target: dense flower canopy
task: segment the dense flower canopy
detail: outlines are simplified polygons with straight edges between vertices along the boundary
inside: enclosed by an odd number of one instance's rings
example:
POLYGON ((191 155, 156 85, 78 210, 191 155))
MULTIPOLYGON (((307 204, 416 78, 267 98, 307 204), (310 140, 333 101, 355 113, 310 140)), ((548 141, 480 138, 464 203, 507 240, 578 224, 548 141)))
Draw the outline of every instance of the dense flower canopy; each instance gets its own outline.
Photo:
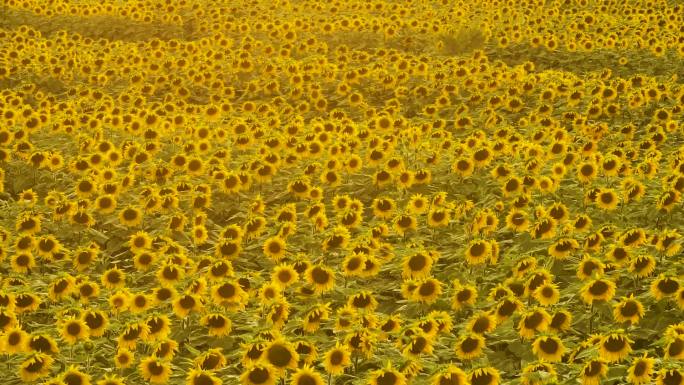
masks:
POLYGON ((362 0, 146 1, 0 0, 0 378, 7 384, 95 385, 182 384, 304 385, 513 384, 684 384, 684 273, 682 196, 684 185, 684 7, 675 0, 539 0, 362 0))

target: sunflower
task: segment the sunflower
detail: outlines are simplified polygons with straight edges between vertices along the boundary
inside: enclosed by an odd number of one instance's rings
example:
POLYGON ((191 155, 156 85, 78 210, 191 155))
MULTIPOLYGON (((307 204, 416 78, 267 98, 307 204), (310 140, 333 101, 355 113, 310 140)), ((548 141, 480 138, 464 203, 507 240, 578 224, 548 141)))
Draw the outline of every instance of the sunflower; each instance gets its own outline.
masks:
POLYGON ((55 360, 47 354, 37 352, 39 353, 34 353, 21 363, 19 370, 19 375, 24 382, 31 382, 48 375, 52 364, 55 360))
POLYGON ((394 222, 394 228, 398 235, 403 236, 410 231, 415 231, 417 228, 417 222, 414 216, 409 214, 402 214, 395 217, 394 222))
POLYGON ((271 282, 267 282, 259 288, 258 293, 258 297, 262 304, 267 304, 273 301, 279 300, 283 298, 281 288, 276 284, 271 282))
POLYGON ((337 342, 335 346, 326 352, 323 359, 323 365, 327 373, 334 375, 337 375, 343 373, 345 368, 351 364, 351 355, 349 351, 345 346, 338 343, 337 342))
POLYGON ((587 183, 593 180, 596 176, 598 172, 596 164, 590 161, 586 161, 577 166, 577 179, 583 183, 587 183))
POLYGON ((114 313, 117 314, 122 312, 129 309, 128 308, 130 297, 130 293, 126 290, 117 290, 115 293, 109 296, 109 306, 114 313))
POLYGON ((406 278, 415 279, 419 279, 427 276, 433 264, 433 259, 429 253, 425 252, 420 252, 408 255, 404 260, 402 276, 406 278))
POLYGON ((534 363, 530 363, 523 368, 521 379, 521 384, 526 385, 542 385, 550 382, 552 383, 556 381, 557 377, 556 371, 552 364, 541 361, 534 363))
POLYGON ((25 274, 30 272, 36 266, 36 262, 34 257, 32 253, 28 252, 21 252, 12 256, 10 260, 10 264, 13 271, 20 274, 25 274))
POLYGON ((270 306, 270 308, 266 317, 268 321, 272 324, 274 328, 279 329, 287 322, 290 312, 290 306, 288 302, 283 299, 273 301, 273 302, 270 306))
MULTIPOLYGON (((372 354, 375 345, 376 339, 374 335, 369 331, 370 328, 365 328, 359 329, 346 335, 344 339, 344 342, 347 347, 351 349, 351 351, 369 358, 372 354)), ((364 322, 360 323, 363 327, 364 322)))
POLYGON ((613 298, 615 293, 616 285, 611 279, 597 278, 586 283, 582 288, 580 293, 583 301, 587 304, 591 304, 595 301, 604 301, 606 302, 613 298))
POLYGON ((51 300, 57 302, 72 294, 75 288, 75 279, 67 274, 57 279, 50 284, 48 290, 48 295, 51 300))
POLYGON ((572 322, 572 313, 566 310, 562 309, 556 312, 552 317, 549 326, 549 330, 556 332, 563 332, 568 331, 570 327, 572 322))
POLYGON ((116 210, 117 206, 117 201, 115 196, 111 194, 105 194, 97 197, 95 201, 95 207, 98 212, 104 215, 107 215, 112 213, 116 210))
POLYGON ((414 329, 410 329, 412 334, 405 340, 405 343, 400 344, 402 354, 409 359, 419 359, 421 354, 431 354, 433 350, 432 336, 429 335, 420 329, 416 328, 414 329))
POLYGON ((576 217, 572 224, 574 231, 580 232, 584 232, 589 230, 590 229, 592 225, 592 221, 590 217, 584 214, 581 214, 576 217))
POLYGON ((299 275, 295 269, 291 265, 284 264, 274 268, 271 279, 273 283, 274 283, 283 289, 295 283, 299 279, 299 275))
POLYGON ((481 335, 472 333, 460 337, 455 346, 455 351, 458 358, 464 360, 468 360, 476 358, 480 356, 482 352, 485 347, 485 339, 481 335))
MULTIPOLYGON (((243 352, 242 357, 242 364, 246 366, 250 366, 259 363, 261 358, 263 355, 264 349, 266 344, 263 342, 252 342, 254 343, 240 344, 243 352)), ((272 366, 271 369, 275 369, 272 366)))
POLYGON ((117 267, 115 267, 107 270, 102 274, 101 281, 104 287, 111 289, 123 288, 125 285, 125 276, 124 272, 117 267))
POLYGON ((585 255, 578 265, 577 273, 576 274, 579 279, 584 281, 595 276, 601 276, 604 274, 605 266, 601 261, 597 259, 592 257, 588 254, 585 255))
POLYGON ((543 306, 549 306, 554 304, 558 302, 560 297, 560 292, 556 284, 549 282, 545 282, 534 290, 533 297, 543 306))
MULTIPOLYGON (((28 343, 28 347, 30 351, 49 354, 55 354, 59 352, 59 348, 53 338, 48 335, 42 334, 30 336, 28 343)), ((2 316, 0 313, 0 319, 2 316)))
POLYGON ((161 266, 157 272, 156 276, 160 284, 164 287, 173 287, 177 283, 183 279, 184 275, 184 269, 174 263, 170 262, 166 262, 161 266))
POLYGON ((236 238, 229 238, 221 239, 217 242, 215 250, 215 256, 221 258, 232 260, 238 256, 242 250, 241 241, 241 235, 236 238))
POLYGON ((440 371, 432 377, 431 385, 464 385, 468 384, 467 374, 461 369, 452 364, 446 368, 440 371))
POLYGON ((321 264, 313 265, 308 268, 305 273, 306 278, 308 283, 313 286, 316 293, 322 293, 326 292, 330 290, 334 287, 335 280, 334 275, 334 271, 326 266, 321 264))
POLYGON ((60 329, 60 334, 63 340, 69 344, 72 345, 81 340, 87 339, 89 335, 89 329, 85 322, 79 319, 72 318, 62 321, 60 329))
POLYGON ((627 261, 629 260, 631 256, 630 249, 620 245, 614 244, 606 254, 606 258, 611 261, 621 266, 627 261))
POLYGON ((389 361, 385 368, 378 369, 372 372, 368 381, 368 385, 405 385, 407 382, 405 375, 392 367, 389 361))
POLYGON ((581 380, 582 385, 599 385, 602 378, 603 378, 607 375, 608 367, 604 361, 600 359, 591 359, 586 363, 582 369, 580 374, 581 380))
POLYGON ((654 270, 656 266, 656 262, 654 257, 650 255, 641 255, 632 259, 629 265, 629 271, 633 273, 636 277, 640 278, 649 277, 654 270))
POLYGON ((42 302, 39 297, 32 293, 22 293, 15 296, 15 307, 14 312, 17 314, 29 313, 37 310, 42 302))
POLYGON ((225 316, 221 314, 217 313, 211 313, 203 316, 200 321, 200 324, 208 328, 210 336, 225 336, 229 334, 231 330, 232 324, 230 320, 225 316))
POLYGON ((675 205, 677 205, 681 200, 681 193, 676 190, 669 190, 660 195, 656 203, 656 207, 659 211, 668 213, 672 211, 675 205))
POLYGON ((516 197, 519 193, 523 192, 523 180, 516 176, 511 176, 504 182, 502 188, 502 192, 504 197, 516 197))
MULTIPOLYGON (((367 278, 376 276, 380 270, 381 264, 382 262, 376 257, 372 255, 365 255, 362 266, 356 274, 360 277, 367 278)), ((379 251, 380 254, 384 254, 382 258, 393 258, 392 250, 387 248, 384 245, 379 251)))
POLYGON ((529 256, 531 257, 525 257, 518 260, 512 270, 513 274, 518 277, 522 278, 529 272, 533 270, 537 267, 538 263, 537 258, 529 256))
POLYGON ((492 367, 487 367, 483 368, 474 369, 469 375, 469 381, 471 385, 498 385, 500 380, 500 373, 496 368, 492 367))
POLYGON ((304 365, 311 365, 316 361, 318 356, 318 352, 317 348, 315 344, 304 340, 301 340, 295 343, 295 347, 300 359, 298 365, 300 367, 304 365))
POLYGON ((171 372, 170 364, 154 356, 150 356, 141 360, 138 368, 143 378, 153 384, 164 384, 168 382, 171 372))
POLYGON ((502 323, 508 319, 514 314, 523 308, 523 303, 517 298, 511 294, 502 299, 496 306, 495 314, 498 324, 502 323))
POLYGON ((116 353, 114 357, 114 363, 117 368, 124 369, 130 367, 134 364, 134 353, 129 350, 130 349, 124 348, 119 348, 116 353))
POLYGON ((471 317, 467 324, 466 329, 467 330, 473 333, 482 335, 489 332, 493 331, 496 327, 496 319, 490 314, 484 311, 480 311, 471 317))
POLYGON ((142 213, 139 209, 132 206, 128 206, 120 211, 118 218, 120 223, 125 226, 130 227, 136 227, 142 223, 142 213))
POLYGON ((524 338, 532 338, 536 333, 546 331, 551 321, 551 317, 545 309, 541 308, 536 308, 530 310, 524 314, 518 324, 519 335, 524 338))
POLYGON ((452 309, 457 310, 457 311, 463 308, 468 306, 472 306, 476 301, 478 295, 476 287, 472 285, 467 285, 463 286, 458 282, 454 287, 454 293, 452 299, 452 309))
POLYGON ((279 373, 284 373, 287 368, 296 368, 299 359, 299 355, 291 344, 282 338, 276 338, 265 346, 261 359, 265 363, 271 366, 279 373))
POLYGON ((656 385, 680 385, 684 384, 684 374, 677 369, 661 369, 656 378, 656 385))
POLYGON ((532 346, 533 353, 541 360, 544 360, 552 362, 557 362, 561 361, 565 348, 562 342, 562 340, 555 336, 540 336, 535 339, 532 346))
POLYGON ((255 364, 246 368, 240 376, 240 381, 242 385, 275 385, 277 377, 274 369, 271 365, 265 364, 255 364))
POLYGON ((164 339, 166 340, 159 341, 156 346, 153 350, 152 354, 156 357, 164 360, 171 361, 175 355, 178 351, 178 344, 175 340, 171 339, 164 339))
POLYGON ((330 309, 329 302, 324 304, 319 304, 315 305, 312 309, 307 312, 304 318, 304 323, 303 327, 305 331, 312 333, 319 329, 321 322, 329 318, 330 309))
POLYGON ((655 359, 645 356, 633 359, 631 364, 627 371, 627 379, 630 384, 637 385, 651 383, 651 379, 654 371, 655 359))
POLYGON ((410 214, 415 215, 420 215, 424 213, 428 210, 429 206, 429 202, 428 198, 421 194, 413 194, 409 199, 407 203, 406 209, 410 214))
POLYGON ((173 310, 175 315, 180 318, 184 318, 188 316, 191 312, 201 312, 203 306, 202 301, 200 297, 195 295, 187 293, 181 296, 180 296, 173 301, 173 310))
POLYGON ((353 295, 348 298, 347 305, 356 310, 359 310, 373 312, 378 305, 377 301, 371 292, 365 290, 353 295))
POLYGON ((680 360, 684 359, 684 334, 676 337, 669 339, 665 348, 665 358, 668 359, 680 360))
POLYGON ((19 194, 18 198, 17 203, 23 206, 30 207, 28 208, 35 206, 36 203, 38 199, 38 194, 31 188, 24 190, 20 193, 19 194))
POLYGON ((629 248, 635 248, 640 246, 646 242, 646 234, 644 230, 640 228, 635 228, 630 230, 629 230, 622 233, 619 238, 619 241, 622 246, 629 248))
POLYGON ((106 313, 100 310, 88 310, 81 314, 81 319, 87 327, 89 337, 101 337, 107 329, 109 322, 106 313))
POLYGON ((434 303, 437 299, 442 293, 442 283, 438 279, 432 278, 427 278, 417 282, 417 286, 412 294, 412 299, 419 302, 429 304, 434 303))
POLYGON ((152 300, 150 296, 143 293, 138 293, 136 294, 132 294, 129 304, 129 310, 133 313, 141 313, 147 311, 150 307, 152 303, 152 300))
POLYGON ((221 353, 221 348, 212 348, 201 354, 196 358, 194 360, 195 364, 202 370, 218 370, 224 367, 227 363, 225 356, 221 353))
POLYGON ((637 324, 644 314, 644 307, 638 299, 635 299, 633 295, 628 296, 630 297, 622 297, 620 301, 614 305, 613 309, 613 313, 614 317, 617 322, 630 322, 632 325, 637 324))
POLYGON ((147 332, 143 335, 144 339, 148 341, 161 340, 166 338, 170 334, 171 330, 171 322, 167 315, 152 314, 145 320, 145 324, 147 328, 147 332))
POLYGON ((222 385, 222 380, 214 375, 209 371, 201 369, 193 368, 188 373, 186 379, 186 385, 222 385))
POLYGON ((267 222, 265 218, 261 216, 255 215, 247 220, 244 226, 244 234, 247 239, 253 239, 258 237, 262 234, 265 229, 267 222))
POLYGON ((530 230, 530 233, 533 238, 545 239, 553 238, 556 233, 556 222, 553 218, 549 217, 545 217, 538 220, 530 230))
POLYGON ((466 248, 465 255, 466 262, 471 265, 476 265, 485 263, 491 256, 492 249, 491 244, 489 241, 481 239, 470 241, 466 248))
POLYGON ((432 208, 428 214, 428 226, 433 227, 444 227, 448 226, 449 222, 451 219, 451 214, 450 210, 438 207, 439 208, 432 208))
POLYGON ((96 385, 125 385, 125 384, 124 380, 120 378, 115 375, 105 375, 105 377, 97 382, 96 385))
POLYGON ((60 377, 62 383, 68 384, 91 385, 91 379, 90 375, 82 372, 72 365, 69 369, 62 373, 60 377))
POLYGON ((146 251, 142 251, 134 254, 133 259, 134 266, 138 271, 145 272, 149 270, 155 262, 157 257, 155 253, 153 253, 146 251))
POLYGON ((323 379, 320 374, 308 365, 304 365, 303 367, 297 369, 292 375, 290 380, 290 384, 295 385, 324 385, 323 379))
POLYGON ((98 258, 98 250, 87 248, 79 248, 75 253, 73 261, 73 266, 77 271, 82 272, 88 269, 98 258))
POLYGON ((579 244, 576 239, 568 238, 561 238, 549 246, 548 250, 549 254, 557 259, 562 260, 567 258, 575 251, 579 248, 579 244))
POLYGON ((528 230, 530 222, 528 218, 528 214, 524 211, 516 208, 512 208, 507 215, 505 220, 507 228, 516 232, 522 233, 528 230))
POLYGON ((135 350, 138 340, 145 340, 149 333, 149 329, 148 325, 144 322, 136 322, 127 324, 119 336, 118 341, 118 346, 121 348, 126 348, 131 350, 135 350))
POLYGON ((332 230, 332 234, 325 239, 322 244, 322 250, 327 251, 333 249, 342 249, 346 248, 348 243, 351 236, 349 231, 346 227, 342 226, 337 226, 332 230))
POLYGON ((372 203, 373 213, 374 216, 380 219, 388 219, 392 217, 396 208, 396 203, 393 199, 389 198, 375 198, 372 203))
POLYGON ((350 329, 352 325, 356 322, 358 318, 358 314, 356 310, 347 304, 345 306, 338 308, 336 312, 335 329, 338 331, 346 330, 350 329))
POLYGON ((29 334, 24 331, 20 327, 14 326, 6 330, 4 335, 0 337, 0 345, 3 349, 6 354, 13 354, 22 353, 28 351, 29 334))
POLYGON ((128 244, 130 249, 134 254, 140 252, 144 251, 152 246, 152 239, 148 233, 144 231, 139 231, 129 237, 128 244))
POLYGON ((32 235, 41 232, 41 223, 42 223, 40 215, 35 215, 29 212, 23 212, 17 217, 15 229, 23 234, 32 235))
POLYGON ((284 258, 286 251, 286 245, 285 240, 277 236, 275 236, 266 240, 263 246, 263 250, 264 254, 272 259, 277 263, 284 258))
POLYGON ((669 277, 662 274, 659 277, 653 280, 650 286, 650 291, 654 298, 659 301, 667 297, 671 297, 675 295, 681 286, 677 278, 673 277, 669 277))
POLYGON ((616 192, 613 189, 605 188, 599 191, 596 197, 596 203, 598 207, 604 210, 614 210, 617 206, 619 202, 619 198, 616 192))
POLYGON ((351 254, 347 255, 342 263, 343 269, 343 275, 348 276, 353 276, 361 274, 365 265, 367 259, 365 253, 358 253, 352 252, 351 254))
POLYGON ((58 253, 62 247, 59 241, 52 235, 48 235, 40 238, 37 243, 37 250, 39 255, 47 260, 51 261, 54 254, 58 253))

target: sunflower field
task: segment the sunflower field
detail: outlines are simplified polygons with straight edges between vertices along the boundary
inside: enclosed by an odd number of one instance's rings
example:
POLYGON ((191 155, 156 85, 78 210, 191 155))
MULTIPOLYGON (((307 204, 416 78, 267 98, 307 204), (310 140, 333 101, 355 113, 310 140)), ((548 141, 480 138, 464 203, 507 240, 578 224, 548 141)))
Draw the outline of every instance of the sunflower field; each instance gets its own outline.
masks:
POLYGON ((0 380, 3 385, 452 385, 631 384, 684 385, 684 3, 673 0, 0 0, 0 380))

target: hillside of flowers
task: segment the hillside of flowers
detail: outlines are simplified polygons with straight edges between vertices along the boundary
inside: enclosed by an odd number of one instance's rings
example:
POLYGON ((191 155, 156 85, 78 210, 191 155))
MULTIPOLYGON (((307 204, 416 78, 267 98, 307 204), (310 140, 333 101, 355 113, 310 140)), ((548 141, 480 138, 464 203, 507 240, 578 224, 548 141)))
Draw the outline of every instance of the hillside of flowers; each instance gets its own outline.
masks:
POLYGON ((130 0, 0 0, 0 381, 4 385, 608 385, 627 384, 684 385, 684 4, 676 0, 130 0))

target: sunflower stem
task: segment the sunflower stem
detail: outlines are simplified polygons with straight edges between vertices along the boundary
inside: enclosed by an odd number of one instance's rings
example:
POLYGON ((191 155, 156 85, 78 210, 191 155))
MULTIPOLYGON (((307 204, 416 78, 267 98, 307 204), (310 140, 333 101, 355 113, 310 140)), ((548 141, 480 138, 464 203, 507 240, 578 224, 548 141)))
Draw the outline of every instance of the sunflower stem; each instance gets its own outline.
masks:
POLYGON ((590 309, 589 326, 589 334, 590 336, 593 332, 593 326, 594 308, 594 302, 592 301, 590 309))

